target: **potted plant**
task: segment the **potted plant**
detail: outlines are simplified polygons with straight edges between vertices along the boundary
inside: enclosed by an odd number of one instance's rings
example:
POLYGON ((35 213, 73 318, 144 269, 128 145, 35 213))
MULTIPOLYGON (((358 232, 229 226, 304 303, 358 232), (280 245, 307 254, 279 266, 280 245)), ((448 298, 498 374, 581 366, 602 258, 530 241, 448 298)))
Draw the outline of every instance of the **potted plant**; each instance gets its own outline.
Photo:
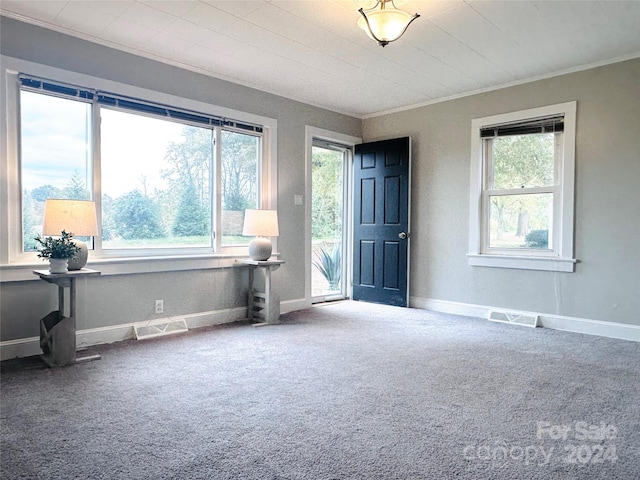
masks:
POLYGON ((74 257, 80 250, 72 240, 72 234, 63 230, 60 237, 55 238, 51 237, 42 238, 39 234, 34 240, 40 245, 38 256, 44 260, 48 259, 50 263, 49 273, 66 273, 69 259, 74 257))
POLYGON ((315 253, 316 257, 313 261, 313 265, 317 268, 329 284, 329 291, 335 291, 339 290, 339 284, 341 276, 341 245, 338 243, 334 245, 332 252, 322 246, 315 253))

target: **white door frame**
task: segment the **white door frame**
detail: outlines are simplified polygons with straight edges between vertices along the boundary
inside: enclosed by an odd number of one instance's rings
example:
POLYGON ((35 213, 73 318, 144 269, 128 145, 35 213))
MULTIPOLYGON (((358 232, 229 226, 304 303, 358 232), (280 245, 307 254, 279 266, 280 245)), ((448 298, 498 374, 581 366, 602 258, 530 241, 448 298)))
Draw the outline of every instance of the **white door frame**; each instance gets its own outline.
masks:
MULTIPOLYGON (((305 246, 305 303, 310 306, 312 302, 312 287, 311 283, 312 253, 311 245, 312 241, 311 225, 312 213, 311 203, 312 189, 312 147, 314 138, 351 147, 362 142, 361 138, 306 125, 305 130, 305 246)), ((351 270, 352 266, 351 257, 352 247, 351 243, 352 235, 352 190, 350 186, 353 168, 350 164, 345 170, 346 174, 343 179, 344 184, 348 187, 349 194, 345 206, 347 217, 344 222, 345 228, 343 238, 346 247, 345 264, 347 268, 347 276, 343 283, 347 297, 351 297, 351 270)))

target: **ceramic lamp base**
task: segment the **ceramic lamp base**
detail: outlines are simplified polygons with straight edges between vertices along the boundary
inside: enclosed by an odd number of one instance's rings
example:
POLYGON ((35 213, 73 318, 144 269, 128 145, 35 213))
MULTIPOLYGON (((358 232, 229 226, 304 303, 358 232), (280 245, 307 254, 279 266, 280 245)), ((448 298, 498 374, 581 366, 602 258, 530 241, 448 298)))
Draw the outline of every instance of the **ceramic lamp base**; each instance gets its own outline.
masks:
POLYGON ((272 251, 272 243, 270 239, 263 237, 256 237, 250 242, 249 247, 249 254, 251 259, 257 261, 265 261, 269 259, 271 255, 272 251))
POLYGON ((72 239, 72 241, 80 250, 72 258, 68 260, 68 270, 79 270, 86 266, 88 258, 88 248, 86 243, 76 239, 72 239))

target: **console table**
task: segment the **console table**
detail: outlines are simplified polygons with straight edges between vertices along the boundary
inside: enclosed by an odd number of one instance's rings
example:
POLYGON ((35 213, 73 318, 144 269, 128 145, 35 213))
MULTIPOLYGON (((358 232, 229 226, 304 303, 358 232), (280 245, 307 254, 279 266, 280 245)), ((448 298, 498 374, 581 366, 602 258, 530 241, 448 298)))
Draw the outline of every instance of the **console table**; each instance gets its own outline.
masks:
POLYGON ((42 359, 50 367, 63 366, 87 361, 100 359, 100 355, 94 355, 80 358, 76 358, 76 280, 81 277, 101 275, 99 271, 84 268, 61 274, 53 274, 46 270, 34 270, 33 273, 45 281, 58 286, 58 299, 59 309, 50 313, 40 320, 40 345, 43 351, 42 359), (65 288, 69 288, 69 316, 65 318, 65 288))
POLYGON ((278 294, 272 291, 271 284, 271 273, 279 268, 285 262, 281 260, 275 260, 259 261, 247 259, 238 262, 249 266, 248 305, 248 318, 251 320, 259 319, 263 321, 253 324, 255 326, 272 325, 277 323, 280 315, 280 299, 278 294), (264 274, 264 290, 259 290, 256 286, 256 270, 263 270, 264 274))

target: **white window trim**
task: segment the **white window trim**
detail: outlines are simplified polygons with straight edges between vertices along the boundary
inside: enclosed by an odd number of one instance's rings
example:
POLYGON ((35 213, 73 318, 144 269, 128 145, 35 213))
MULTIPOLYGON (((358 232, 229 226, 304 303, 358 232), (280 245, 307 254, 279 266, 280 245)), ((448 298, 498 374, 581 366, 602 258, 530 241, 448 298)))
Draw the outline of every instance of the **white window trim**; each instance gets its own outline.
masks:
POLYGON ((470 192, 469 210, 470 214, 468 263, 472 266, 479 266, 567 272, 573 272, 576 261, 574 257, 574 208, 575 154, 575 132, 577 103, 576 101, 473 119, 471 133, 470 192), (537 118, 545 117, 564 114, 564 138, 561 165, 555 165, 559 170, 560 181, 555 193, 558 197, 559 212, 554 212, 559 216, 558 223, 560 232, 556 232, 557 254, 551 255, 547 252, 525 252, 512 252, 502 255, 497 252, 489 254, 482 252, 483 177, 483 142, 480 136, 480 131, 483 127, 537 118))
MULTIPOLYGON (((262 147, 261 182, 260 186, 262 209, 277 209, 277 119, 239 111, 206 103, 52 67, 6 56, 0 56, 2 82, 0 88, 1 103, 0 122, 4 148, 0 156, 0 281, 33 280, 32 268, 44 268, 45 264, 38 258, 36 253, 23 253, 21 243, 21 202, 18 133, 19 117, 18 104, 19 88, 17 80, 18 73, 25 73, 74 85, 87 85, 92 88, 116 92, 120 94, 212 115, 228 117, 240 121, 263 126, 262 147)), ((234 265, 235 259, 248 256, 247 247, 222 247, 217 253, 187 252, 176 249, 164 252, 168 256, 130 256, 135 252, 109 252, 98 258, 89 254, 89 266, 112 274, 228 267, 234 265)), ((277 239, 273 238, 274 252, 278 252, 277 239)))

